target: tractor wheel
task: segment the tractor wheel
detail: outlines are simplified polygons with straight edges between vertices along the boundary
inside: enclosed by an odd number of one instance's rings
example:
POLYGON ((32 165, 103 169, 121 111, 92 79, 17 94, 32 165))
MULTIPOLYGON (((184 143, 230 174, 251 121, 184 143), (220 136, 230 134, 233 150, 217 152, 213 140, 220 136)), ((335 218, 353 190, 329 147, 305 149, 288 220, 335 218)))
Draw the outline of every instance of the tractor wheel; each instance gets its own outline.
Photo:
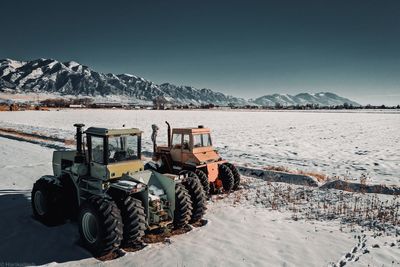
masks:
POLYGON ((232 171, 226 165, 222 164, 220 165, 219 166, 219 178, 222 182, 223 187, 224 191, 228 192, 231 191, 234 185, 234 177, 232 171))
POLYGON ((232 188, 232 190, 237 190, 239 186, 240 182, 240 178, 241 178, 238 170, 235 165, 234 165, 230 163, 225 163, 226 167, 227 165, 228 167, 231 171, 233 175, 234 179, 234 184, 232 188))
POLYGON ((130 196, 129 196, 124 199, 116 203, 117 204, 121 212, 122 219, 123 223, 123 238, 122 243, 124 247, 134 246, 135 245, 140 244, 142 240, 141 240, 144 235, 144 231, 146 230, 146 217, 145 213, 144 208, 140 200, 130 196))
POLYGON ((194 223, 198 221, 202 218, 205 213, 206 210, 207 198, 205 194, 202 186, 197 176, 194 172, 190 171, 187 172, 188 176, 183 183, 188 192, 189 193, 192 204, 192 213, 190 221, 190 223, 194 223))
POLYGON ((214 183, 210 183, 210 195, 218 193, 217 192, 217 191, 216 187, 214 183))
POLYGON ((210 183, 209 183, 207 174, 203 171, 199 169, 197 169, 196 168, 195 173, 199 179, 203 187, 205 195, 208 196, 210 193, 210 183))
POLYGON ((84 245, 93 255, 97 257, 106 255, 118 249, 123 238, 123 225, 120 211, 114 201, 108 199, 100 196, 91 196, 82 206, 79 216, 79 231, 84 245))
POLYGON ((174 219, 173 223, 175 228, 179 228, 183 227, 188 224, 191 218, 192 212, 192 204, 189 193, 188 192, 182 184, 176 184, 175 191, 175 204, 174 219))
POLYGON ((51 226, 57 225, 65 222, 65 217, 63 213, 62 202, 62 188, 56 184, 54 180, 41 178, 35 182, 31 195, 31 201, 33 212, 34 217, 46 225, 51 226))

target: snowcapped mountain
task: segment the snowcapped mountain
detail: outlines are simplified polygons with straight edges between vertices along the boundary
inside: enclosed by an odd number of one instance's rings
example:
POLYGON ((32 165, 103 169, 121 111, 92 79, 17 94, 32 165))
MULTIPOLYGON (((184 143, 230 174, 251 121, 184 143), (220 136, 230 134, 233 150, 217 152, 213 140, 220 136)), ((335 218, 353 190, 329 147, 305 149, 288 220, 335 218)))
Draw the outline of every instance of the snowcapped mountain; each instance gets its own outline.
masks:
POLYGON ((312 103, 323 106, 347 103, 357 105, 357 103, 330 93, 309 94, 305 93, 294 96, 278 94, 264 96, 251 101, 231 96, 208 89, 199 89, 189 86, 178 86, 168 83, 158 84, 130 74, 121 74, 101 73, 92 70, 88 67, 73 61, 61 62, 51 59, 40 59, 29 61, 20 61, 9 59, 0 60, 0 92, 23 93, 44 93, 62 96, 73 96, 104 97, 110 99, 119 99, 125 102, 150 103, 157 97, 162 97, 171 102, 178 104, 207 104, 226 105, 230 104, 239 105, 253 105, 274 106, 276 102, 285 105, 291 105, 312 103))
POLYGON ((360 106, 359 104, 351 100, 337 95, 333 93, 325 92, 321 92, 315 94, 305 93, 301 93, 294 96, 286 94, 279 94, 267 95, 257 98, 251 101, 258 105, 265 106, 273 106, 277 103, 284 106, 304 105, 309 104, 315 104, 321 106, 327 106, 342 105, 346 103, 350 105, 356 106, 360 106))
POLYGON ((35 92, 65 95, 74 95, 95 97, 100 96, 119 96, 127 99, 133 102, 152 102, 154 98, 161 96, 175 103, 182 104, 205 104, 210 103, 224 105, 229 103, 242 104, 247 102, 243 99, 237 98, 207 89, 198 89, 188 86, 177 86, 167 83, 160 85, 136 76, 128 74, 119 74, 117 75, 109 73, 105 74, 94 71, 87 67, 73 61, 65 62, 61 62, 51 59, 41 59, 25 62, 8 59, 0 60, 0 89, 18 93, 24 93, 35 92))

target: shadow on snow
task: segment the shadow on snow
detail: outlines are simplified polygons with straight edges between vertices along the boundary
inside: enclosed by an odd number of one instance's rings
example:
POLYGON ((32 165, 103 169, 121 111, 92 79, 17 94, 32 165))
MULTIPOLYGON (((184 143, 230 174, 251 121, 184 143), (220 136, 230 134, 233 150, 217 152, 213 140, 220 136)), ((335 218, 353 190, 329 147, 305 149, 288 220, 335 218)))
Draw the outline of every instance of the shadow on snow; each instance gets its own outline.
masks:
POLYGON ((0 190, 0 211, 1 215, 0 226, 0 263, 16 264, 21 265, 31 265, 44 264, 52 262, 62 263, 63 262, 79 260, 92 257, 90 254, 78 245, 79 235, 76 224, 68 223, 59 226, 51 227, 46 226, 37 221, 33 218, 30 200, 30 191, 12 190, 6 190, 0 190))

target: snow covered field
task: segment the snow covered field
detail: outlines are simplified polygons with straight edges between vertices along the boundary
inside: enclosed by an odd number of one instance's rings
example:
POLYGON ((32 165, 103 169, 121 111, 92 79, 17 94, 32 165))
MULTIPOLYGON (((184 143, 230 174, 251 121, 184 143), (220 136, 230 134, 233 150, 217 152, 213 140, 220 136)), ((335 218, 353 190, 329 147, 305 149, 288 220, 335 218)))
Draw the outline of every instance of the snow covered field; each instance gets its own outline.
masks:
POLYGON ((160 128, 158 143, 166 143, 166 127, 164 121, 169 121, 173 127, 185 127, 203 125, 212 129, 214 143, 224 157, 239 164, 247 164, 258 167, 273 166, 283 166, 289 169, 321 173, 350 180, 359 180, 362 175, 366 175, 369 183, 400 184, 400 112, 394 112, 318 112, 255 112, 233 111, 194 111, 112 110, 62 110, 50 111, 4 112, 0 113, 0 128, 13 128, 29 132, 35 132, 72 139, 74 135, 73 123, 82 122, 89 126, 120 127, 124 124, 128 127, 137 127, 143 130, 144 151, 151 152, 152 147, 150 139, 151 131, 151 124, 156 123, 160 128))
MULTIPOLYGON (((0 265, 9 266, 13 264, 25 265, 61 263, 68 266, 77 266, 97 264, 107 266, 345 266, 395 266, 400 264, 400 244, 398 227, 386 227, 380 230, 378 226, 385 225, 372 215, 372 228, 363 228, 346 219, 353 208, 352 203, 360 203, 361 198, 367 201, 374 195, 346 193, 335 190, 322 190, 305 187, 266 182, 259 179, 244 177, 241 190, 221 199, 217 195, 209 202, 207 215, 208 224, 182 235, 172 237, 169 242, 153 244, 140 251, 128 253, 123 257, 107 262, 100 262, 79 246, 79 235, 75 222, 55 227, 46 227, 32 218, 30 204, 30 191, 35 180, 42 175, 51 173, 51 162, 52 150, 35 144, 0 138, 0 168, 1 172, 0 195, 0 211, 2 215, 0 222, 0 265), (348 205, 349 210, 342 214, 333 212, 333 208, 342 204, 348 205)), ((384 206, 393 201, 399 205, 398 199, 391 196, 378 196, 376 202, 384 206)))

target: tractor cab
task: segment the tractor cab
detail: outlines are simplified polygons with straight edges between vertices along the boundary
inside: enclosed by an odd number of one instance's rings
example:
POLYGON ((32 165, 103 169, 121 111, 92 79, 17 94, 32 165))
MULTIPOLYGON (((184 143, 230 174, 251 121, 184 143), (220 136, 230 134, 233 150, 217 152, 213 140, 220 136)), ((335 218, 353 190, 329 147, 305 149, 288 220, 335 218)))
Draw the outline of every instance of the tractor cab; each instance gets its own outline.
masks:
POLYGON ((104 128, 90 127, 85 131, 87 144, 87 159, 89 166, 90 175, 93 177, 105 180, 110 179, 119 178, 124 174, 128 174, 144 170, 143 169, 143 164, 141 160, 141 137, 142 131, 136 128, 108 129, 104 128))
POLYGON ((176 128, 172 130, 172 134, 170 148, 170 153, 173 161, 178 162, 182 162, 198 164, 204 164, 220 160, 220 156, 216 152, 212 145, 210 130, 201 126, 197 128, 176 128))

